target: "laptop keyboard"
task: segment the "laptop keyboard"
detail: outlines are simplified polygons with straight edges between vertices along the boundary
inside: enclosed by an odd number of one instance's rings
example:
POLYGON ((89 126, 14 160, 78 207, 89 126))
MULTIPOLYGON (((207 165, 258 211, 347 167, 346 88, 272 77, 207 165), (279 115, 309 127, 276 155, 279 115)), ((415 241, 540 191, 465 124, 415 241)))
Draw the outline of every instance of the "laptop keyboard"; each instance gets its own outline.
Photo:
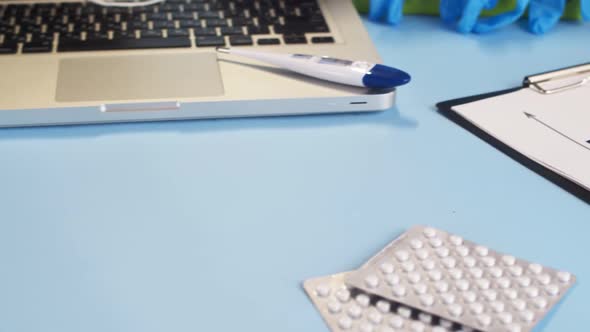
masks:
POLYGON ((190 47, 201 47, 295 44, 320 43, 333 43, 334 41, 317 0, 167 0, 157 5, 129 8, 104 7, 89 3, 74 2, 0 5, 0 54, 87 51, 190 47), (306 36, 307 33, 318 33, 321 35, 306 36))

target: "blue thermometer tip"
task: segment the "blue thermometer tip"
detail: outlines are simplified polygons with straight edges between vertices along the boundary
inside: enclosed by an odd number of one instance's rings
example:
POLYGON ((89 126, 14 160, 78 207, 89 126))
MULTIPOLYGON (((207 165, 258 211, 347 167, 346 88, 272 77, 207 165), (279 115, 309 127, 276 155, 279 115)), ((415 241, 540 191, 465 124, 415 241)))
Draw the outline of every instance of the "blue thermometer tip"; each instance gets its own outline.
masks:
POLYGON ((411 76, 407 73, 398 69, 378 64, 375 64, 363 78, 363 85, 369 88, 381 89, 385 89, 392 88, 406 84, 411 81, 411 76))

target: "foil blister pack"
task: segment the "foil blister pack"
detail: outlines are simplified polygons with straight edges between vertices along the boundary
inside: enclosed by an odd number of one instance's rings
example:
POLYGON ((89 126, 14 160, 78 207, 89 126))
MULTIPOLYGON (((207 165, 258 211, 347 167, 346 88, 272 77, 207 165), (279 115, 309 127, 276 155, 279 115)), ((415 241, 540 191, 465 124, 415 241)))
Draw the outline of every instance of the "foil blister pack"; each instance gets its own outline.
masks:
POLYGON ((305 284, 306 291, 332 330, 377 331, 423 331, 441 331, 530 332, 560 300, 575 282, 575 276, 568 272, 557 270, 500 253, 452 234, 430 227, 416 226, 393 241, 358 270, 323 278, 308 280, 305 284), (384 309, 387 302, 391 312, 381 312, 381 318, 385 319, 384 315, 396 315, 409 320, 404 328, 372 324, 371 315, 375 310, 379 311, 379 304, 384 309), (348 292, 355 301, 340 303, 339 312, 336 300, 342 292, 348 292), (395 311, 399 309, 412 311, 411 315, 400 315, 395 311), (340 288, 327 290, 324 284, 340 288), (355 314, 359 312, 360 307, 363 318, 355 314), (360 304, 355 296, 360 296, 360 304))

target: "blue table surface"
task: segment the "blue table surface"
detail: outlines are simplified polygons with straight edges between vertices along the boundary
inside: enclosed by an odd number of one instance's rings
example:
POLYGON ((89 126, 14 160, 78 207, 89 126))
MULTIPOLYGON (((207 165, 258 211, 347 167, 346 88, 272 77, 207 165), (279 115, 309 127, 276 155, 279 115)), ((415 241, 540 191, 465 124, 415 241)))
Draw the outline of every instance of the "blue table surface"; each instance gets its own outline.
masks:
POLYGON ((326 326, 300 287, 304 279, 354 269, 402 232, 415 224, 430 224, 501 251, 577 274, 578 284, 546 326, 545 331, 578 331, 589 325, 590 271, 590 207, 437 113, 434 104, 438 101, 517 86, 525 75, 590 61, 589 24, 562 23, 544 37, 533 36, 518 24, 489 35, 461 35, 443 26, 436 18, 407 17, 397 28, 364 21, 385 62, 408 71, 414 76, 411 84, 400 89, 396 108, 381 113, 83 126, 0 130, 0 332, 50 331, 326 331, 326 326))

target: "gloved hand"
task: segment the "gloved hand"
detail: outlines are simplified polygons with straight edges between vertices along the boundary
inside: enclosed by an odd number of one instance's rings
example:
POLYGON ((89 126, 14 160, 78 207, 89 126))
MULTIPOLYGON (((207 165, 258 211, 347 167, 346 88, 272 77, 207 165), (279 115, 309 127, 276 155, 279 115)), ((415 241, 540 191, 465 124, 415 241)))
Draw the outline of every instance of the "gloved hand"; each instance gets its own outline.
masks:
POLYGON ((394 25, 398 24, 401 20, 403 15, 403 0, 371 0, 369 8, 369 17, 370 19, 378 21, 385 17, 387 22, 394 25))

